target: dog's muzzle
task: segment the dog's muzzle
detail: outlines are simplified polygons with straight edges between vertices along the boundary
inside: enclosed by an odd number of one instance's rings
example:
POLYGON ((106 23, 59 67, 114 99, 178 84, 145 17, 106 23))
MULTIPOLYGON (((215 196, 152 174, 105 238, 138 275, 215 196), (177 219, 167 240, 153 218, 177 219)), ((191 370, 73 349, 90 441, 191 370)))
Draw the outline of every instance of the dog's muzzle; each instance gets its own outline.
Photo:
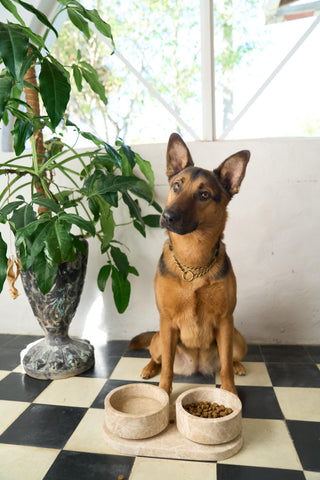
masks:
POLYGON ((193 232, 198 227, 198 223, 194 222, 190 219, 186 218, 179 211, 170 209, 165 209, 162 214, 161 218, 160 223, 161 228, 165 228, 170 231, 176 233, 180 235, 184 235, 193 232))

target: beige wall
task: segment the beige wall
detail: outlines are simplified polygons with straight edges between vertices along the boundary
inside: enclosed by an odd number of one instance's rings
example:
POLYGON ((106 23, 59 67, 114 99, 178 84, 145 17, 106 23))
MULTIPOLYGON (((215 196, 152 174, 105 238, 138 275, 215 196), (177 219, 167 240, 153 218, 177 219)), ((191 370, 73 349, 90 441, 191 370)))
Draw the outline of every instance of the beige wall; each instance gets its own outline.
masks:
MULTIPOLYGON (((319 215, 320 139, 266 139, 260 140, 189 143, 196 165, 211 169, 216 166, 229 155, 241 149, 250 149, 252 155, 240 193, 232 201, 229 208, 229 218, 225 236, 228 252, 231 258, 238 281, 238 303, 235 314, 235 323, 249 342, 313 344, 320 342, 320 294, 320 261, 319 246, 320 234, 319 215)), ((102 295, 96 287, 96 278, 101 262, 97 244, 92 241, 86 281, 80 305, 71 326, 71 334, 99 340, 112 339, 128 339, 141 331, 157 329, 158 317, 153 295, 153 278, 164 237, 164 231, 150 229, 146 238, 123 228, 120 239, 130 246, 129 256, 132 264, 138 268, 140 277, 132 277, 132 298, 128 310, 122 315, 117 314, 109 289, 102 295)), ((1 305, 0 332, 40 334, 40 328, 34 318, 20 285, 21 296, 12 302, 6 287, 0 298, 1 305)), ((156 175, 156 198, 163 206, 168 189, 165 174, 165 144, 135 146, 143 157, 151 161, 156 175)), ((0 224, 1 232, 5 228, 0 224)), ((2 154, 4 159, 9 154, 2 154)))

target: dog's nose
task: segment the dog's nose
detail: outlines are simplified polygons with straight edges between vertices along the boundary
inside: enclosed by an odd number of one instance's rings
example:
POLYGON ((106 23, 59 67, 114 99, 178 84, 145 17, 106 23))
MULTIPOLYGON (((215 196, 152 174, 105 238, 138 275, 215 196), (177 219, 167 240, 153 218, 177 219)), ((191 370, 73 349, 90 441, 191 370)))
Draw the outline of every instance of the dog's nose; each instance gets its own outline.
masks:
POLYGON ((169 210, 165 210, 162 215, 162 222, 163 226, 171 226, 177 223, 177 222, 180 218, 180 215, 175 211, 169 210))

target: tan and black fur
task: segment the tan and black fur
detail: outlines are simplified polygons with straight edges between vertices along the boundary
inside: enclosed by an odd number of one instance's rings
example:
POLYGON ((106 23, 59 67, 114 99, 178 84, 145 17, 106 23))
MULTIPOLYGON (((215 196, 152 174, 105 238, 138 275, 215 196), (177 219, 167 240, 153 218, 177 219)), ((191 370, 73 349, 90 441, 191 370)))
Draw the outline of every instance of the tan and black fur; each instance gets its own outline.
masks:
POLYGON ((157 305, 160 315, 160 332, 140 334, 131 341, 131 348, 149 348, 151 359, 142 372, 142 378, 151 378, 161 370, 160 385, 166 392, 171 393, 174 372, 189 375, 197 371, 208 374, 221 367, 221 388, 236 393, 234 381, 234 373, 245 375, 245 369, 240 362, 247 353, 246 341, 234 327, 233 314, 236 304, 236 279, 222 239, 227 217, 227 206, 234 194, 238 193, 250 156, 249 151, 241 151, 228 158, 214 171, 205 170, 194 166, 189 150, 179 135, 174 133, 170 137, 167 150, 167 173, 170 189, 166 205, 161 218, 161 227, 167 228, 168 238, 164 245, 155 277, 155 292, 157 305))

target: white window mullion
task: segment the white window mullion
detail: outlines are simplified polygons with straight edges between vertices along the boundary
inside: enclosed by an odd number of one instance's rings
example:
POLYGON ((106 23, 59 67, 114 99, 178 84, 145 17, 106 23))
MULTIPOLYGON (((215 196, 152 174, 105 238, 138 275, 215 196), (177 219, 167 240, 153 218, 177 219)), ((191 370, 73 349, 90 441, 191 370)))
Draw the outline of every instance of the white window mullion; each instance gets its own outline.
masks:
POLYGON ((209 141, 216 140, 215 115, 215 86, 214 63, 214 43, 213 20, 213 0, 200 0, 200 14, 201 36, 201 60, 202 82, 202 100, 203 122, 203 139, 209 141))

